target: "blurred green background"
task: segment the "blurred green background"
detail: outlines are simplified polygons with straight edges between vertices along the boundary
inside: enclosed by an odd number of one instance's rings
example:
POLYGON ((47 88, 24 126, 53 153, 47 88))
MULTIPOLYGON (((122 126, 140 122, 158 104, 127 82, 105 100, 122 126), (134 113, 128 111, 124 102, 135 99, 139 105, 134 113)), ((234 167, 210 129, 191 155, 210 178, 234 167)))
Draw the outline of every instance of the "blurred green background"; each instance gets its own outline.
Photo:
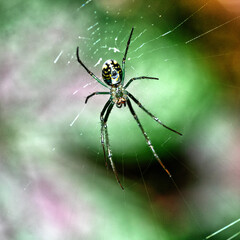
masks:
MULTIPOLYGON (((202 239, 222 227, 239 218, 240 142, 239 113, 240 41, 240 5, 235 1, 185 1, 122 0, 112 1, 102 0, 72 1, 30 1, 13 0, 0 3, 0 47, 0 165, 0 239, 35 239, 167 239, 202 239), (125 191, 121 190, 111 169, 106 170, 100 140, 100 113, 109 96, 95 96, 85 105, 85 98, 93 92, 106 90, 85 72, 76 60, 76 47, 79 46, 81 59, 88 68, 101 78, 101 65, 108 59, 114 59, 121 63, 132 26, 135 27, 126 65, 126 80, 138 76, 158 77, 160 81, 142 80, 133 82, 128 89, 145 107, 167 125, 183 133, 181 137, 160 126, 133 103, 135 109, 159 156, 171 173, 177 185, 173 183, 155 159, 131 114, 127 108, 113 109, 108 122, 110 142, 113 153, 113 158, 125 191)), ((227 239, 240 231, 237 224, 211 239, 227 239)))

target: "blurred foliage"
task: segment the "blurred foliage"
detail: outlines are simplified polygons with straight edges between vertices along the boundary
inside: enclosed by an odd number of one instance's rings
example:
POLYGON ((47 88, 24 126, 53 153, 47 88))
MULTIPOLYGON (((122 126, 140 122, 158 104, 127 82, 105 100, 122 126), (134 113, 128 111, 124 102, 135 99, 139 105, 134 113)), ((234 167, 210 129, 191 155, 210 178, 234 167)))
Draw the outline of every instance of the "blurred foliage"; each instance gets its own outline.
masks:
MULTIPOLYGON (((239 24, 236 20, 226 27, 222 27, 187 45, 187 41, 235 17, 216 2, 204 6, 205 2, 199 1, 122 1, 27 1, 14 0, 0 2, 1 65, 0 98, 0 153, 1 161, 0 188, 0 239, 97 239, 137 239, 202 239, 209 234, 239 217, 239 138, 238 110, 239 104, 239 24), (137 106, 133 105, 158 154, 169 169, 179 187, 179 191, 156 161, 127 108, 113 110, 109 119, 109 132, 113 158, 126 190, 122 192, 110 170, 105 169, 100 137, 100 113, 107 100, 107 96, 95 96, 85 105, 85 97, 95 91, 103 90, 102 86, 96 83, 76 61, 75 50, 79 46, 82 60, 97 76, 101 77, 101 66, 105 60, 114 58, 121 63, 130 31, 134 25, 135 29, 126 64, 126 77, 149 76, 158 77, 160 81, 140 80, 132 83, 129 90, 146 108, 169 126, 183 133, 181 137, 160 126, 137 106), (201 7, 202 11, 185 20, 201 7), (171 33, 160 36, 172 29, 171 33)), ((220 235, 225 239, 236 233, 237 225, 220 235)))

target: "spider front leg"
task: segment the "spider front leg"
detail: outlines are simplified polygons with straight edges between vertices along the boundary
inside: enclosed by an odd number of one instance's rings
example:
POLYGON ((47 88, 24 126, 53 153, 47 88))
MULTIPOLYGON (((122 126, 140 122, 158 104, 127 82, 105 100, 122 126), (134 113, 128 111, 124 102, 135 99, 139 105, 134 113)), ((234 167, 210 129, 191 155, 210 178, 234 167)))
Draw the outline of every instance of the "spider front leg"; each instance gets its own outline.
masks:
POLYGON ((104 153, 105 163, 107 166, 107 163, 105 149, 104 136, 106 140, 107 151, 108 153, 108 158, 110 162, 112 169, 115 175, 117 181, 122 189, 124 190, 124 189, 119 179, 118 174, 113 161, 112 158, 112 153, 110 148, 108 132, 107 125, 107 121, 112 109, 114 105, 114 103, 110 100, 108 100, 108 101, 105 105, 101 113, 101 141, 104 153), (105 117, 103 119, 104 112, 105 114, 106 108, 107 110, 105 117))
POLYGON ((108 88, 110 88, 105 84, 98 78, 84 65, 79 56, 79 49, 77 46, 76 54, 78 62, 82 65, 87 72, 98 82, 102 85, 108 88))
POLYGON ((124 83, 125 73, 125 63, 127 55, 128 50, 130 43, 134 28, 132 28, 129 38, 127 44, 124 56, 122 62, 122 84, 124 83))
POLYGON ((164 127, 171 131, 176 133, 181 136, 183 135, 179 132, 169 127, 164 124, 156 117, 145 108, 142 105, 133 95, 128 92, 127 91, 128 96, 144 111, 150 116, 157 122, 163 126, 164 127))
POLYGON ((143 128, 135 112, 129 99, 127 99, 127 104, 129 108, 131 113, 136 121, 138 125, 141 130, 142 134, 143 134, 148 145, 153 153, 154 157, 155 157, 162 167, 166 172, 169 176, 171 179, 171 175, 170 173, 160 159, 152 145, 150 140, 143 128))

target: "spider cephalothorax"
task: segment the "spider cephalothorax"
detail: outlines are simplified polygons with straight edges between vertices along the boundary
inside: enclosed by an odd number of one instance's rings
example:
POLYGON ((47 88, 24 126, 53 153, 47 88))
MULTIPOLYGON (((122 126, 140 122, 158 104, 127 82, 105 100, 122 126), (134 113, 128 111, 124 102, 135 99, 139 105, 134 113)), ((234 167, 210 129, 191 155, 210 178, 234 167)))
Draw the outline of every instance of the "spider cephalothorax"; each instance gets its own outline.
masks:
POLYGON ((115 87, 114 86, 112 87, 110 92, 111 94, 111 98, 114 103, 115 103, 118 108, 121 108, 123 104, 125 108, 126 104, 126 101, 128 97, 127 96, 127 91, 122 87, 124 86, 120 85, 115 87))
POLYGON ((120 182, 114 163, 112 159, 112 153, 110 148, 108 132, 107 125, 107 121, 112 109, 115 105, 119 108, 123 106, 128 106, 130 111, 138 125, 144 137, 154 156, 166 172, 171 178, 171 175, 160 159, 152 145, 150 140, 143 128, 132 106, 130 99, 134 101, 137 105, 153 119, 164 127, 182 136, 182 134, 170 128, 164 124, 156 117, 151 113, 130 93, 126 89, 134 80, 145 79, 149 79, 158 80, 158 78, 142 76, 141 77, 131 78, 126 85, 124 85, 125 71, 125 62, 127 54, 133 31, 133 27, 127 43, 127 45, 122 62, 122 67, 114 60, 107 60, 103 65, 102 72, 103 82, 90 71, 83 63, 80 59, 79 54, 79 50, 77 47, 77 60, 94 79, 109 90, 108 92, 95 92, 86 97, 85 104, 89 98, 95 95, 107 94, 111 96, 103 108, 100 115, 101 123, 101 142, 103 149, 104 156, 105 160, 105 164, 107 165, 107 157, 111 164, 114 173, 119 184, 123 188, 120 182), (107 147, 107 153, 106 155, 105 146, 107 147))
POLYGON ((115 86, 120 84, 122 80, 122 71, 121 67, 116 60, 108 60, 103 64, 102 71, 102 76, 105 83, 106 83, 110 86, 115 86))

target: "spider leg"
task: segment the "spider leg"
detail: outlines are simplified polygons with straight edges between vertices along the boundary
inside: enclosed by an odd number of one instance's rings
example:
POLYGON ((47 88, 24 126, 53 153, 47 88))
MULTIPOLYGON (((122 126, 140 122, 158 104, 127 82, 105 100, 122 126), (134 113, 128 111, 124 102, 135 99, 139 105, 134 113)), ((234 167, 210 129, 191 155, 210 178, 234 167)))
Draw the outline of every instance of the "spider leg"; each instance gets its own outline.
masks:
POLYGON ((104 135, 105 131, 104 130, 104 119, 103 117, 105 113, 111 102, 111 100, 109 99, 104 106, 104 107, 101 112, 100 116, 101 124, 101 142, 103 150, 105 163, 105 166, 108 167, 107 162, 105 147, 104 135))
POLYGON ((179 132, 169 127, 164 124, 156 117, 145 108, 142 105, 133 95, 128 92, 127 93, 127 94, 138 106, 150 116, 157 122, 160 124, 164 127, 171 131, 176 133, 181 136, 183 135, 179 132))
POLYGON ((127 104, 129 108, 131 113, 136 121, 143 134, 148 145, 153 153, 154 157, 155 157, 162 167, 166 172, 169 176, 171 179, 171 175, 170 173, 162 162, 159 157, 155 151, 155 149, 154 149, 152 144, 149 138, 143 128, 135 112, 129 99, 127 99, 127 104))
POLYGON ((76 54, 78 62, 82 65, 89 74, 98 82, 102 85, 108 88, 110 88, 105 84, 91 72, 83 63, 80 59, 79 54, 79 47, 77 47, 76 54))
POLYGON ((152 77, 140 76, 142 77, 133 78, 128 81, 128 83, 124 86, 125 90, 132 82, 132 81, 142 79, 148 79, 159 80, 159 78, 152 77))
POLYGON ((110 103, 107 102, 107 104, 105 106, 108 104, 109 104, 106 114, 103 121, 101 118, 102 128, 101 132, 105 131, 106 144, 108 153, 108 158, 111 164, 111 166, 115 175, 117 181, 122 189, 124 190, 124 189, 119 179, 118 174, 113 161, 112 158, 112 153, 110 148, 108 132, 107 125, 107 121, 112 109, 114 105, 114 103, 109 100, 110 103))
POLYGON ((85 105, 87 103, 88 99, 95 95, 99 95, 110 94, 110 92, 95 92, 93 93, 88 96, 87 97, 85 101, 85 105))
POLYGON ((124 83, 125 73, 125 63, 128 50, 130 43, 134 28, 132 28, 129 38, 127 44, 124 56, 122 62, 122 85, 124 83))

